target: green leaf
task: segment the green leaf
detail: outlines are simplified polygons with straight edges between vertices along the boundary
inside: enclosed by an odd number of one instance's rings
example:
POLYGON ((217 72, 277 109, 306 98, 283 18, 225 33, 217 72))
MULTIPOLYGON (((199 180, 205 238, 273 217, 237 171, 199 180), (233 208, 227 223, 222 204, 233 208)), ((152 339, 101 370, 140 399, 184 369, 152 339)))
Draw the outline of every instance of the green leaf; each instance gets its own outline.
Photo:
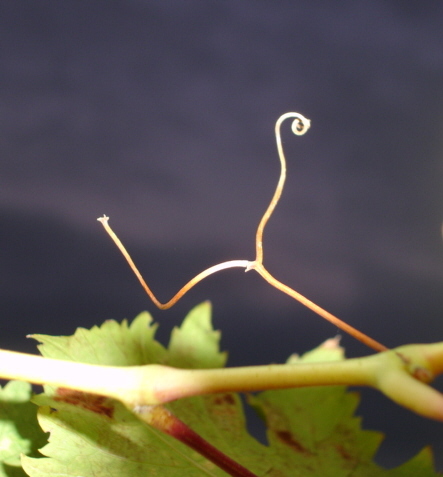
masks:
POLYGON ((301 389, 264 392, 255 397, 251 397, 249 401, 265 419, 270 447, 282 465, 281 471, 289 474, 291 467, 300 470, 300 475, 318 475, 336 477, 351 475, 382 475, 371 461, 382 439, 379 433, 360 430, 360 420, 353 415, 358 402, 357 394, 346 393, 345 387, 335 387, 321 388, 317 387, 301 389))
MULTIPOLYGON (((55 395, 48 387, 47 392, 34 398, 34 402, 40 406, 39 419, 41 427, 50 433, 49 444, 40 451, 49 458, 43 459, 22 458, 24 468, 30 476, 53 476, 62 474, 68 476, 129 476, 164 475, 182 477, 200 475, 217 477, 227 475, 198 454, 176 440, 142 423, 119 402, 67 391, 55 395)), ((178 362, 184 348, 188 348, 192 361, 196 364, 220 363, 222 354, 218 350, 218 334, 212 331, 209 304, 203 304, 193 310, 184 321, 180 330, 175 330, 171 342, 172 351, 168 352, 154 339, 156 327, 152 325, 152 320, 147 313, 140 314, 129 327, 126 320, 120 325, 114 321, 107 321, 100 327, 94 327, 89 331, 79 328, 72 337, 53 337, 42 335, 34 335, 41 343, 39 349, 45 357, 73 360, 94 364, 131 365, 178 362), (203 342, 203 346, 196 346, 194 350, 189 344, 203 342)))
POLYGON ((219 353, 220 332, 213 330, 211 322, 211 306, 210 302, 206 301, 196 307, 188 314, 181 327, 173 329, 168 349, 168 357, 165 364, 175 367, 192 369, 196 368, 200 369, 205 368, 220 368, 225 366, 227 358, 227 353, 219 353))
POLYGON ((434 470, 432 450, 428 447, 426 447, 409 461, 395 469, 391 470, 388 477, 433 477, 436 475, 441 475, 440 473, 436 474, 434 470))
POLYGON ((36 407, 30 401, 32 392, 30 384, 17 381, 10 381, 4 388, 0 388, 0 477, 17 477, 25 475, 21 467, 20 458, 20 454, 37 455, 37 449, 46 443, 46 437, 37 423, 36 414, 36 407))
POLYGON ((49 458, 39 459, 23 458, 23 467, 31 477, 44 476, 123 477, 145 477, 149 475, 166 475, 174 477, 201 475, 220 476, 225 475, 212 464, 208 465, 205 459, 176 440, 142 424, 133 414, 117 402, 106 402, 112 410, 112 417, 63 402, 58 402, 42 396, 36 402, 52 405, 40 407, 39 420, 42 427, 51 433, 49 444, 40 451, 49 458), (57 405, 57 411, 52 407, 57 405))
MULTIPOLYGON (((217 448, 256 474, 271 477, 374 477, 406 477, 410 476, 435 477, 431 453, 426 449, 409 462, 395 469, 386 470, 373 463, 373 457, 383 439, 381 434, 361 429, 360 419, 354 415, 359 399, 357 394, 348 392, 344 386, 334 386, 261 392, 248 397, 248 401, 267 424, 269 445, 262 445, 247 432, 241 399, 235 392, 183 399, 167 405, 172 412, 217 448)), ((111 477, 116 476, 134 477, 150 475, 174 477, 221 476, 227 475, 198 454, 174 439, 142 423, 128 410, 116 401, 66 390, 55 391, 49 389, 33 400, 40 406, 39 421, 43 429, 51 434, 49 442, 41 451, 45 458, 39 459, 23 457, 24 470, 32 477, 55 476, 111 477)), ((34 336, 42 343, 39 347, 45 356, 67 359, 96 364, 131 365, 158 363, 190 368, 215 368, 224 365, 227 356, 219 351, 220 334, 212 329, 209 303, 204 303, 190 312, 179 329, 173 330, 168 350, 154 340, 156 328, 148 314, 139 315, 130 326, 125 320, 122 324, 111 321, 89 330, 80 329, 71 337, 34 336)), ((330 341, 301 357, 292 356, 287 366, 295 366, 302 361, 323 361, 343 359, 343 351, 336 340, 330 341)))
POLYGON ((124 319, 121 324, 113 320, 108 320, 99 327, 95 326, 90 330, 78 328, 72 336, 52 336, 35 334, 30 336, 41 343, 38 348, 42 355, 46 357, 92 364, 113 365, 118 366, 141 365, 151 363, 162 363, 166 352, 165 348, 161 344, 154 340, 154 337, 157 327, 149 313, 143 312, 136 317, 130 325, 124 319))

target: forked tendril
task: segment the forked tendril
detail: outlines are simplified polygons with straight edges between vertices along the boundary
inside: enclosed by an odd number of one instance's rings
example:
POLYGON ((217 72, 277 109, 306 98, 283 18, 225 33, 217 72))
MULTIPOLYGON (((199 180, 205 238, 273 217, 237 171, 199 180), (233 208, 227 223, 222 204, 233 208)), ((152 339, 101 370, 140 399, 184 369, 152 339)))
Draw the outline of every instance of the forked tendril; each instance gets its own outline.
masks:
POLYGON ((388 348, 338 318, 306 298, 288 286, 282 283, 272 276, 263 265, 263 237, 264 229, 276 206, 281 196, 286 178, 286 163, 281 138, 281 125, 287 118, 292 118, 292 132, 297 135, 304 135, 310 127, 310 120, 295 112, 290 112, 282 115, 276 122, 275 131, 276 142, 281 166, 280 176, 273 197, 258 226, 256 234, 256 257, 254 261, 242 260, 234 260, 221 263, 211 267, 198 274, 187 283, 166 303, 161 303, 155 296, 143 278, 123 244, 112 230, 108 222, 109 218, 105 215, 97 219, 104 227, 125 258, 144 289, 155 305, 162 310, 170 308, 194 286, 209 275, 225 269, 237 267, 243 268, 247 271, 254 270, 262 276, 271 285, 295 299, 322 317, 376 351, 386 351, 388 348))

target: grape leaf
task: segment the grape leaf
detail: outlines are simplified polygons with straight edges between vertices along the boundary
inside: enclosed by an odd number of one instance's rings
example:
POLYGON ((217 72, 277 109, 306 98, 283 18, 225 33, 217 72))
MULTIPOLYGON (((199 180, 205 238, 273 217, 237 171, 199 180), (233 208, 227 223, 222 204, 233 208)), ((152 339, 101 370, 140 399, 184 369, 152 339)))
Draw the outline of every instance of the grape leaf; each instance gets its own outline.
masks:
MULTIPOLYGON (((193 429, 223 452, 258 475, 273 477, 321 476, 326 477, 406 477, 410 476, 435 477, 431 452, 426 448, 411 460, 396 469, 386 470, 373 463, 373 457, 382 439, 381 433, 361 429, 360 419, 354 415, 358 402, 357 394, 349 392, 342 386, 264 391, 248 397, 249 403, 267 423, 269 445, 262 445, 247 432, 240 396, 232 392, 184 399, 168 404, 169 409, 193 429)), ((45 458, 22 457, 23 468, 31 477, 68 476, 121 476, 134 477, 150 475, 165 476, 226 476, 224 472, 195 452, 174 439, 142 423, 121 404, 113 400, 81 393, 45 388, 45 393, 33 398, 40 407, 38 417, 43 430, 50 433, 49 443, 40 450, 45 458)), ((112 320, 90 330, 78 329, 72 337, 33 336, 40 341, 39 349, 44 356, 94 364, 133 365, 157 363, 190 368, 223 367, 227 356, 219 351, 219 333, 212 330, 209 303, 203 303, 190 312, 179 329, 174 329, 167 349, 154 339, 156 327, 147 313, 140 314, 129 326, 125 320, 121 325, 112 320)), ((343 351, 333 339, 301 357, 292 356, 286 365, 294 366, 303 361, 323 361, 343 359, 343 351)))
POLYGON ((46 443, 46 437, 37 422, 35 405, 30 402, 32 392, 30 384, 17 381, 11 381, 2 388, 0 386, 0 477, 17 477, 26 476, 21 466, 20 458, 20 454, 37 455, 37 449, 46 443))
POLYGON ((220 368, 225 366, 227 358, 227 352, 219 352, 220 331, 213 331, 211 320, 211 306, 209 302, 204 302, 192 310, 187 316, 180 328, 174 328, 172 332, 168 348, 168 356, 165 364, 176 367, 183 368, 220 368))
POLYGON ((144 311, 129 325, 126 319, 119 323, 113 320, 107 320, 100 327, 96 326, 89 330, 79 327, 72 336, 52 336, 35 334, 30 336, 41 343, 38 347, 41 354, 46 357, 92 364, 96 364, 120 366, 141 365, 151 363, 163 363, 166 353, 165 348, 153 338, 158 326, 154 324, 151 315, 144 311))

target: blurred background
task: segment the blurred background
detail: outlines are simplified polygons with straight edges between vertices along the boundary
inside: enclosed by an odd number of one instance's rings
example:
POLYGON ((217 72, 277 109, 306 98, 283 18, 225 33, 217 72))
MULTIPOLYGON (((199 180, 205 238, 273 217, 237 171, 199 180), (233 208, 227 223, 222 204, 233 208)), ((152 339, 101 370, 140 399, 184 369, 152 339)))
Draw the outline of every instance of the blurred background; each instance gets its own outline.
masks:
MULTIPOLYGON (((213 325, 223 331, 222 348, 230 351, 229 366, 284 362, 292 352, 303 353, 338 333, 337 329, 262 281, 256 274, 233 269, 208 278, 169 311, 156 310, 96 218, 105 214, 158 297, 165 302, 189 279, 208 266, 230 259, 254 259, 254 232, 275 188, 279 171, 273 128, 279 115, 294 109, 312 120, 312 128, 304 137, 294 137, 286 123, 282 130, 289 171, 285 193, 264 234, 265 264, 273 275, 320 305, 391 348, 405 343, 443 341, 443 246, 440 233, 443 216, 443 5, 440 1, 402 2, 397 0, 294 2, 170 0, 20 1, 0 2, 0 213, 1 347, 35 352, 35 343, 25 338, 28 333, 72 334, 77 326, 90 327, 107 319, 131 319, 145 309, 160 323, 159 338, 165 342, 171 330, 193 306, 208 298, 213 304, 213 325)), ((443 469, 442 425, 415 416, 372 391, 362 390, 363 427, 388 434, 376 459, 385 466, 398 465, 427 444, 433 444, 439 469, 443 469)), ((342 337, 348 356, 361 356, 372 352, 348 336, 342 337)))

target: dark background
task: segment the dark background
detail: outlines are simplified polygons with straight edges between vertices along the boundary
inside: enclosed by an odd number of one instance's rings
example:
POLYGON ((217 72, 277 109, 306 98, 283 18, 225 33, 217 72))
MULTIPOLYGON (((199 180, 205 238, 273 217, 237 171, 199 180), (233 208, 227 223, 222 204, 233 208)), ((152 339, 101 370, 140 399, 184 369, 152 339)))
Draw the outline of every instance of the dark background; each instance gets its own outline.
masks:
MULTIPOLYGON (((295 2, 170 0, 20 1, 0 2, 0 212, 1 347, 34 352, 35 344, 25 339, 26 333, 71 334, 77 326, 90 327, 109 318, 131 318, 147 308, 160 323, 163 340, 193 306, 208 298, 213 302, 215 327, 223 330, 222 348, 230 350, 230 366, 282 362, 293 352, 305 352, 338 332, 336 328, 264 283, 257 275, 237 269, 217 274, 198 286, 170 311, 156 311, 96 218, 105 213, 160 299, 169 299, 188 279, 208 266, 230 259, 253 259, 255 228, 275 188, 279 170, 273 130, 276 119, 283 113, 295 109, 312 120, 311 131, 301 138, 291 135, 287 124, 283 134, 289 169, 286 191, 265 233, 265 264, 275 276, 322 306, 388 346, 443 340, 443 250, 440 229, 443 216, 443 3, 390 1, 295 2)), ((363 390, 364 427, 384 431, 388 436, 377 459, 385 465, 397 465, 430 442, 434 445, 439 467, 443 469, 442 425, 417 417, 372 391, 363 390)), ((349 356, 362 356, 371 352, 348 336, 342 337, 349 356)))

